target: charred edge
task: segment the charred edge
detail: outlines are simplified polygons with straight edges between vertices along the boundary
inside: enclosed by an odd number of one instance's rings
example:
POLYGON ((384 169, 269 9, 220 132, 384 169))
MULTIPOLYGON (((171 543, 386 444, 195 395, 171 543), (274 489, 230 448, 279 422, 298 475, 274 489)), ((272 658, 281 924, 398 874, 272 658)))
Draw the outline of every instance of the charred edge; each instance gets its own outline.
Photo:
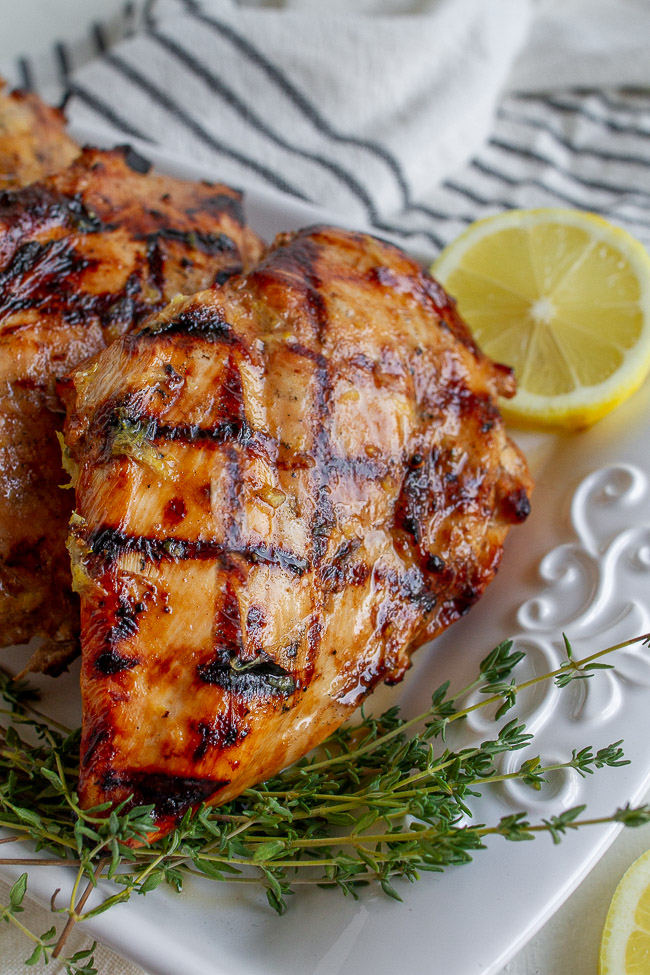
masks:
POLYGON ((117 407, 111 411, 108 418, 102 422, 107 434, 105 448, 109 451, 115 437, 125 432, 131 437, 139 442, 155 443, 159 445, 163 442, 170 442, 190 444, 210 443, 217 445, 228 443, 236 443, 247 445, 253 440, 253 434, 247 423, 238 417, 225 420, 208 429, 197 424, 182 424, 174 425, 158 424, 156 418, 144 413, 134 413, 123 407, 117 407))
POLYGON ((229 555, 240 555, 250 563, 274 565, 301 576, 309 567, 308 561, 290 552, 270 545, 262 544, 256 546, 226 547, 219 542, 202 540, 192 541, 171 537, 159 538, 128 534, 114 528, 99 528, 90 536, 89 545, 92 553, 100 558, 106 568, 117 560, 120 556, 129 552, 138 552, 147 562, 199 560, 222 559, 226 568, 230 566, 229 555))
MULTIPOLYGON (((199 214, 207 211, 216 216, 227 215, 240 227, 244 227, 245 219, 242 194, 238 191, 233 190, 229 193, 217 192, 202 200, 199 207, 191 208, 186 211, 188 218, 192 219, 199 214)), ((210 184, 202 184, 207 186, 210 184)))
POLYGON ((287 697, 299 688, 299 683, 292 674, 266 657, 261 657, 249 663, 244 663, 234 656, 225 664, 220 656, 214 662, 197 666, 197 674, 203 682, 214 685, 244 698, 278 696, 287 697))
POLYGON ((423 294, 430 304, 439 320, 439 327, 450 332, 477 360, 484 359, 484 355, 479 348, 469 328, 458 312, 455 299, 449 295, 435 278, 431 277, 427 271, 422 271, 421 278, 423 289, 423 294))
POLYGON ((261 261, 254 274, 263 287, 268 283, 280 282, 301 295, 303 306, 309 313, 318 342, 323 343, 329 324, 327 303, 322 291, 322 280, 317 270, 321 252, 318 242, 308 236, 299 233, 286 244, 271 250, 266 258, 261 261))
MULTIPOLYGON (((82 768, 87 768, 94 757, 96 752, 109 741, 111 736, 105 720, 101 720, 96 726, 94 730, 89 736, 86 742, 86 746, 81 758, 81 764, 82 768)), ((108 749, 112 757, 113 751, 112 747, 109 743, 108 749)))
POLYGON ((174 776, 159 772, 140 772, 136 771, 125 773, 109 770, 102 779, 101 786, 107 794, 115 790, 133 795, 126 807, 128 809, 143 805, 154 805, 154 817, 158 820, 168 817, 179 818, 187 809, 204 801, 229 784, 229 780, 208 779, 174 776))
MULTIPOLYGON (((442 319, 441 324, 444 328, 449 326, 448 318, 458 317, 455 311, 455 303, 436 279, 413 262, 410 267, 401 272, 387 265, 378 265, 370 269, 367 276, 372 281, 396 294, 410 294, 422 305, 432 305, 436 315, 442 319)), ((395 246, 388 244, 392 251, 395 246)))
POLYGON ((167 225, 147 234, 145 238, 149 246, 156 245, 162 240, 166 240, 176 242, 191 250, 197 250, 209 256, 214 256, 227 253, 234 253, 238 250, 235 242, 227 235, 223 233, 217 234, 195 230, 182 230, 167 225))
POLYGON ((144 327, 137 333, 138 337, 152 336, 151 337, 180 335, 185 334, 198 336, 208 341, 217 342, 228 345, 241 345, 240 340, 233 332, 230 323, 223 318, 215 311, 199 306, 187 311, 168 321, 160 320, 144 327))
POLYGON ((196 728, 200 741, 193 754, 194 761, 199 761, 206 755, 209 749, 216 748, 223 749, 231 747, 244 739, 248 733, 247 728, 239 728, 230 714, 218 714, 211 723, 201 721, 197 723, 196 728))
POLYGON ((419 545, 422 537, 422 524, 432 500, 430 485, 429 468, 420 454, 414 454, 410 459, 409 468, 404 479, 396 510, 396 526, 411 536, 415 545, 419 545))
MULTIPOLYGON (((106 635, 105 641, 108 646, 112 648, 117 644, 136 635, 139 629, 138 617, 145 609, 144 604, 139 602, 134 604, 130 598, 124 593, 119 593, 117 605, 112 615, 114 620, 106 635)), ((136 666, 134 662, 131 666, 136 666)))
MULTIPOLYGON (((401 602, 405 600, 417 606, 423 615, 429 614, 437 604, 437 595, 428 586, 427 581, 422 571, 415 566, 404 572, 397 572, 393 567, 376 566, 372 577, 376 583, 387 589, 392 599, 401 602)), ((392 620, 386 620, 388 626, 392 620)))
POLYGON ((151 171, 152 167, 152 163, 138 153, 128 144, 115 146, 116 150, 121 150, 125 164, 134 172, 145 175, 151 171))
POLYGON ((109 228, 95 213, 87 208, 83 201, 81 194, 70 196, 50 190, 38 183, 16 191, 0 191, 0 221, 14 227, 19 227, 24 235, 33 234, 49 226, 58 225, 80 233, 96 233, 109 228))
POLYGON ((129 670, 137 666, 139 662, 138 658, 128 657, 121 654, 113 648, 101 652, 95 660, 94 667, 101 675, 110 676, 129 670))
POLYGON ((309 237, 308 232, 299 232, 287 241, 281 236, 275 246, 271 248, 253 273, 254 277, 263 280, 281 278, 288 282, 297 290, 304 291, 305 288, 320 286, 320 280, 316 274, 315 270, 320 254, 320 248, 317 242, 309 237))
POLYGON ((502 498, 500 503, 502 515, 509 521, 515 523, 520 523, 524 521, 530 513, 531 507, 530 500, 525 489, 522 487, 508 493, 502 498))
POLYGON ((338 593, 350 586, 364 586, 370 575, 370 567, 362 561, 353 561, 353 556, 360 546, 360 541, 346 541, 337 551, 331 562, 322 566, 320 572, 320 579, 323 590, 327 593, 338 593))
POLYGON ((36 241, 31 241, 18 248, 11 261, 0 274, 0 293, 5 295, 2 310, 5 314, 31 307, 37 306, 45 300, 52 297, 49 291, 43 291, 53 279, 60 279, 81 271, 88 266, 88 262, 79 256, 69 240, 64 238, 42 244, 36 241), (24 277, 28 279, 21 286, 20 282, 24 277))

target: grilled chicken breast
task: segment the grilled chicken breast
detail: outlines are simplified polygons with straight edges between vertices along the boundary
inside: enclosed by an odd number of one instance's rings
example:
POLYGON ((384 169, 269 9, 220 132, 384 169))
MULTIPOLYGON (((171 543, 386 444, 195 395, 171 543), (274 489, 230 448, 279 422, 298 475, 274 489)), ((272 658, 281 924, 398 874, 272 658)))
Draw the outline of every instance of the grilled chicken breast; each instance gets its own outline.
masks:
POLYGON ((177 295, 205 288, 254 263, 261 251, 261 242, 243 223, 240 193, 224 186, 192 183, 146 172, 147 164, 125 148, 106 152, 88 148, 70 167, 43 182, 0 194, 0 645, 25 642, 37 634, 46 640, 29 667, 56 673, 75 651, 79 612, 72 593, 65 539, 73 501, 72 492, 58 487, 66 480, 56 436, 63 426, 62 408, 55 392, 56 381, 85 358, 100 350, 177 295))
POLYGON ((69 545, 82 606, 82 676, 83 722, 80 792, 86 807, 107 801, 155 804, 160 836, 192 805, 224 802, 302 755, 340 724, 379 681, 400 681, 415 647, 438 634, 473 606, 498 568, 505 534, 528 514, 531 482, 521 455, 505 435, 495 396, 514 392, 511 374, 482 355, 443 289, 398 249, 368 236, 322 227, 280 237, 255 271, 211 291, 177 302, 72 374, 66 439, 76 470, 76 513, 69 545))
POLYGON ((6 94, 3 90, 4 84, 0 78, 0 190, 20 187, 45 177, 67 166, 79 153, 79 146, 65 133, 65 120, 62 112, 47 105, 34 94, 17 90, 6 94))

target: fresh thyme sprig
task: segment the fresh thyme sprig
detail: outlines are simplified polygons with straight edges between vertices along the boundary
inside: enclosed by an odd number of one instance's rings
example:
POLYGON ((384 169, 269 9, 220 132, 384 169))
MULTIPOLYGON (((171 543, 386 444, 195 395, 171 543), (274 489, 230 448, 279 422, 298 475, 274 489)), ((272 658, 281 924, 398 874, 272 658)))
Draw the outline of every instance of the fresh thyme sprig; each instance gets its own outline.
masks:
MULTIPOLYGON (((32 869, 63 865, 76 872, 68 904, 60 907, 53 896, 52 910, 67 917, 61 934, 54 927, 37 937, 19 919, 28 879, 25 872, 13 886, 8 905, 0 905, 0 919, 19 928, 34 946, 28 964, 59 956, 72 926, 138 894, 147 894, 165 882, 180 890, 188 873, 221 882, 264 885, 269 903, 280 914, 286 910, 288 897, 305 885, 333 886, 356 899, 359 887, 376 882, 387 895, 400 901, 395 879, 417 880, 422 873, 469 862, 491 834, 521 842, 545 831, 556 843, 568 831, 592 824, 615 821, 633 827, 650 821, 650 807, 622 807, 606 818, 589 819, 580 805, 534 825, 523 812, 505 816, 492 826, 471 822, 471 803, 490 784, 516 779, 538 790, 552 771, 573 770, 584 777, 601 768, 627 764, 619 740, 595 752, 591 746, 573 749, 569 759, 545 765, 539 757, 524 760, 514 771, 502 772, 499 757, 531 745, 532 737, 515 717, 497 726, 524 690, 548 680, 562 688, 607 666, 601 658, 635 643, 649 644, 648 633, 577 660, 566 637, 567 660, 551 673, 516 682, 512 673, 524 656, 506 640, 483 659, 476 680, 452 695, 447 681, 434 692, 428 710, 405 721, 395 706, 378 717, 362 713, 360 722, 338 729, 319 750, 226 805, 187 814, 176 830, 158 843, 146 846, 145 835, 153 830, 152 807, 80 809, 75 788, 78 765, 79 732, 52 725, 35 708, 32 688, 0 671, 0 692, 7 703, 0 729, 0 825, 11 831, 1 844, 24 839, 43 857, 0 857, 0 864, 29 865, 32 869), (486 705, 494 706, 495 736, 472 746, 454 748, 446 743, 450 727, 486 705), (90 899, 100 880, 113 882, 113 892, 93 904, 90 899)), ((68 975, 94 975, 93 949, 66 958, 68 975)))

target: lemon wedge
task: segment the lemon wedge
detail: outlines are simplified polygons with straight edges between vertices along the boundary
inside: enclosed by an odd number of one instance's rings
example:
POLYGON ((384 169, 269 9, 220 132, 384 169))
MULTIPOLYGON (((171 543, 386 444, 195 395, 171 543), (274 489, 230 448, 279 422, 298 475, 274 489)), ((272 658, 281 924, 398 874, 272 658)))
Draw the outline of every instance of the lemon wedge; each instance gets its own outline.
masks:
POLYGON ((612 899, 606 919, 601 942, 598 971, 599 975, 648 975, 650 971, 650 849, 630 866, 617 887, 612 899))
POLYGON ((514 368, 518 384, 517 396, 501 404, 507 417, 526 424, 570 428, 589 426, 637 391, 650 371, 650 257, 640 241, 594 214, 575 210, 546 208, 506 211, 473 224, 441 253, 431 272, 458 301, 458 309, 487 355, 514 368))

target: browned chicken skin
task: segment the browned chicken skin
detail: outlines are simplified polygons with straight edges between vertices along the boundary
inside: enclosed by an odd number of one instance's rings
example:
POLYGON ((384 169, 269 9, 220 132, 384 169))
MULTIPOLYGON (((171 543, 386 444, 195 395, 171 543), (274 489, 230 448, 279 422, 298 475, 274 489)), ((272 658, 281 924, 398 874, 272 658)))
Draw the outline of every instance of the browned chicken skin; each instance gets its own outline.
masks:
POLYGON ((53 177, 17 191, 0 193, 0 645, 24 642, 37 634, 46 640, 29 667, 56 674, 75 651, 79 609, 71 590, 69 561, 65 547, 68 520, 73 506, 72 492, 59 487, 66 479, 56 435, 64 422, 55 389, 57 380, 88 356, 94 354, 178 294, 190 294, 253 264, 261 252, 261 242, 243 223, 240 194, 226 186, 187 182, 147 172, 145 162, 125 148, 109 151, 86 149, 75 163, 53 177))
POLYGON ((396 248, 369 237, 326 227, 281 237, 255 270, 212 291, 176 302, 137 332, 124 337, 72 376, 66 437, 77 472, 75 521, 70 542, 76 584, 81 594, 83 728, 80 791, 85 806, 113 800, 155 804, 160 836, 192 805, 224 802, 304 754, 340 724, 378 682, 401 680, 413 649, 443 631, 477 600, 497 570, 507 529, 527 516, 531 483, 522 456, 506 438, 495 395, 513 393, 511 374, 482 356, 443 289, 396 248))
POLYGON ((0 78, 0 190, 24 186, 58 171, 71 163, 80 151, 79 146, 65 133, 65 120, 62 112, 47 105, 35 94, 16 90, 9 93, 3 92, 4 84, 0 78))

